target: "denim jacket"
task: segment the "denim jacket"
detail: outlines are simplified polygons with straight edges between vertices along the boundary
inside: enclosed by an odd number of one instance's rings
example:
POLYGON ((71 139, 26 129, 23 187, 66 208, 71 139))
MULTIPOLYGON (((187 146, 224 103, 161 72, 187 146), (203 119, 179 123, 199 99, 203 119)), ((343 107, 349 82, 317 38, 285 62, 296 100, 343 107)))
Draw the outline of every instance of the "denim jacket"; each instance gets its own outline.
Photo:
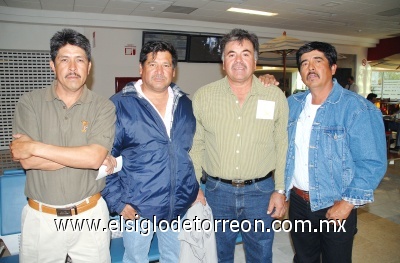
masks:
MULTIPOLYGON (((343 89, 334 78, 333 88, 326 100, 318 109, 312 127, 309 148, 309 188, 311 210, 315 211, 332 206, 335 201, 345 200, 357 207, 367 203, 373 202, 373 193, 386 172, 387 164, 387 158, 385 133, 382 115, 379 109, 370 102, 353 92, 343 89)), ((289 199, 291 184, 295 171, 295 137, 298 118, 305 105, 306 97, 311 91, 294 94, 288 98, 289 108, 289 118, 288 129, 289 143, 287 155, 287 162, 285 172, 285 182, 287 195, 289 199)))

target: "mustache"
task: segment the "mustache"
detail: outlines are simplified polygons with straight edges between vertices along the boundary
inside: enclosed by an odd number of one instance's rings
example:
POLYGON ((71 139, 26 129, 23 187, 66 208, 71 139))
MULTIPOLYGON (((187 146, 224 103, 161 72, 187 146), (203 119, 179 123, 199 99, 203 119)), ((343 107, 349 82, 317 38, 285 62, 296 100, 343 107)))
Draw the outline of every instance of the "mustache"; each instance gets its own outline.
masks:
POLYGON ((243 67, 243 68, 247 69, 247 65, 241 62, 236 62, 232 65, 232 69, 233 69, 239 66, 239 67, 243 67))
POLYGON ((64 77, 66 78, 70 76, 73 76, 81 78, 81 75, 78 74, 74 72, 68 74, 64 77))
POLYGON ((312 74, 317 76, 319 78, 320 77, 319 74, 318 74, 315 72, 310 72, 307 74, 307 78, 312 74))
POLYGON ((165 76, 164 75, 156 74, 158 75, 154 75, 153 78, 154 79, 165 79, 165 76))

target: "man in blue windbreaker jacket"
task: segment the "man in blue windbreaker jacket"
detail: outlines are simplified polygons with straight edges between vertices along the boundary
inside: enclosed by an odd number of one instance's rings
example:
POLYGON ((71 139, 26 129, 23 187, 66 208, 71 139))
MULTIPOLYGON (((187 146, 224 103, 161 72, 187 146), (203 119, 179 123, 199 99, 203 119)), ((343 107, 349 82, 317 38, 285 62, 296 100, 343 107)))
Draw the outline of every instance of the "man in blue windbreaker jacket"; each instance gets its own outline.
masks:
MULTIPOLYGON (((171 82, 175 74, 178 59, 176 51, 171 44, 161 41, 147 42, 143 47, 140 54, 140 68, 141 80, 127 84, 121 91, 110 98, 115 105, 117 118, 115 140, 112 151, 113 157, 109 156, 105 162, 115 164, 115 157, 122 156, 123 162, 122 170, 117 173, 107 177, 106 186, 102 193, 107 202, 110 212, 115 212, 123 216, 125 220, 130 220, 133 231, 123 231, 123 237, 125 249, 123 262, 132 262, 139 263, 148 262, 148 254, 153 234, 157 231, 161 262, 178 262, 180 247, 178 232, 172 230, 164 231, 168 226, 164 224, 152 228, 161 221, 168 222, 183 217, 188 209, 196 199, 199 192, 199 187, 194 172, 193 165, 188 153, 191 147, 195 129, 195 119, 192 112, 192 104, 190 100, 177 85, 171 82)), ((200 195, 198 200, 205 204, 204 196, 200 195)))
POLYGON ((385 133, 381 112, 373 104, 357 94, 345 89, 332 77, 336 71, 337 52, 331 44, 320 42, 310 42, 299 49, 296 54, 297 64, 302 80, 309 90, 289 97, 289 117, 288 130, 289 142, 285 175, 286 190, 290 198, 289 217, 295 227, 304 222, 304 229, 291 230, 291 235, 295 251, 294 262, 305 262, 309 263, 320 262, 321 258, 324 263, 351 262, 353 239, 356 231, 357 215, 356 208, 373 201, 373 193, 384 175, 387 167, 385 133))

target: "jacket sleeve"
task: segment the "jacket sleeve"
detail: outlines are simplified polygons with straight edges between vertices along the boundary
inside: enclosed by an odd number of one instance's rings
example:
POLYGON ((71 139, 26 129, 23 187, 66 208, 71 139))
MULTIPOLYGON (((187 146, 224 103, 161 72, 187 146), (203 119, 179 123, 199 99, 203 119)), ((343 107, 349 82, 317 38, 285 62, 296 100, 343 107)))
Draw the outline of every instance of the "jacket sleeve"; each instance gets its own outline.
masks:
POLYGON ((355 166, 354 176, 348 187, 344 192, 342 196, 343 199, 356 206, 363 205, 367 203, 373 202, 373 191, 377 188, 387 169, 387 156, 385 132, 382 115, 378 109, 367 107, 368 110, 359 112, 354 118, 354 122, 349 129, 349 146, 355 166))
POLYGON ((103 198, 106 200, 110 213, 116 213, 120 214, 124 208, 126 204, 123 201, 124 192, 123 183, 121 177, 119 174, 120 173, 117 173, 107 176, 106 181, 106 187, 103 189, 102 194, 103 198))
MULTIPOLYGON (((123 198, 128 196, 128 188, 129 190, 127 179, 124 172, 120 170, 120 172, 109 175, 106 178, 106 185, 102 192, 102 197, 106 200, 110 213, 116 213, 120 214, 124 208, 126 204, 123 198)), ((121 123, 121 113, 118 101, 113 103, 117 104, 116 105, 116 114, 117 118, 115 126, 115 137, 113 147, 111 152, 112 156, 117 157, 122 154, 122 144, 124 133, 124 129, 121 123)), ((123 158, 123 164, 127 161, 123 158)))

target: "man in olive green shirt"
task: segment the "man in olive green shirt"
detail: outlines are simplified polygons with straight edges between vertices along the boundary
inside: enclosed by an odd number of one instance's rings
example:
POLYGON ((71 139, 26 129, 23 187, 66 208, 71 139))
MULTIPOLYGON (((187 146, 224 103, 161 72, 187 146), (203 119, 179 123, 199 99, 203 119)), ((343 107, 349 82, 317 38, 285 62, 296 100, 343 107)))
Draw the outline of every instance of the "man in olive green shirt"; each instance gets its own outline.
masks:
POLYGON ((246 262, 272 262, 272 247, 274 232, 270 229, 273 218, 279 218, 285 214, 284 171, 286 161, 288 108, 287 102, 283 92, 276 86, 267 88, 254 76, 259 48, 257 36, 240 29, 234 29, 221 40, 223 67, 227 74, 225 78, 205 86, 195 93, 193 101, 194 114, 196 118, 196 131, 191 153, 197 177, 206 179, 205 195, 216 220, 231 220, 224 223, 216 222, 215 227, 219 262, 233 262, 235 242, 238 233, 231 227, 235 219, 245 229, 240 229, 243 239, 246 258, 246 262), (256 224, 257 220, 262 220, 263 224, 256 224), (274 170, 274 181, 271 176, 274 170))
POLYGON ((115 108, 111 101, 96 94, 88 89, 85 83, 91 67, 91 53, 89 40, 81 34, 71 29, 65 29, 56 33, 50 41, 51 53, 50 65, 57 78, 50 87, 40 89, 24 94, 16 106, 13 125, 14 140, 9 144, 13 159, 20 162, 27 174, 25 193, 29 200, 22 213, 20 262, 27 263, 65 262, 67 255, 75 262, 86 262, 107 263, 111 261, 109 252, 110 232, 106 231, 109 218, 107 206, 100 194, 105 185, 105 179, 96 180, 97 171, 110 150, 114 140, 115 108), (58 229, 63 221, 69 227, 58 229), (98 230, 88 228, 94 224, 98 224, 98 230), (82 229, 73 229, 72 226, 82 225, 82 229))

